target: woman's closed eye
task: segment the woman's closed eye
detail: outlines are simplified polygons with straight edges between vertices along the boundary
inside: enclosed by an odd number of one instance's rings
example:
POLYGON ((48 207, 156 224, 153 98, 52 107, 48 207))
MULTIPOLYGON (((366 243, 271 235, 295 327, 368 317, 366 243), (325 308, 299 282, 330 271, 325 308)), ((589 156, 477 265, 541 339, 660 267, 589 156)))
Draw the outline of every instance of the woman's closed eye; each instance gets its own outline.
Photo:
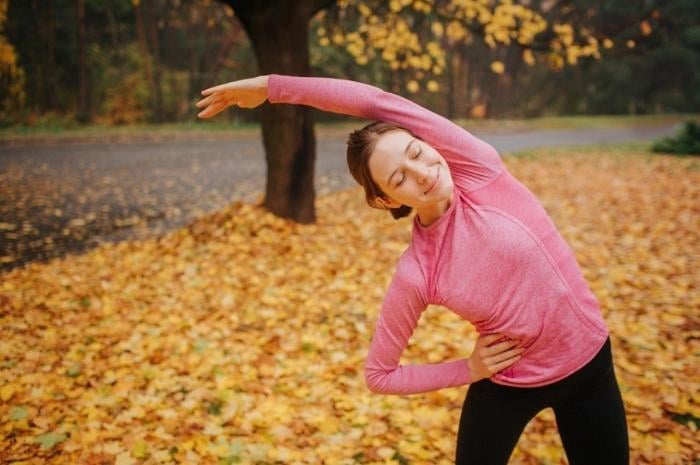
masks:
MULTIPOLYGON (((399 187, 404 182, 405 178, 405 174, 404 174, 401 180, 397 183, 395 187, 399 187)), ((422 153, 422 149, 420 146, 419 149, 413 159, 417 159, 420 155, 422 153)))

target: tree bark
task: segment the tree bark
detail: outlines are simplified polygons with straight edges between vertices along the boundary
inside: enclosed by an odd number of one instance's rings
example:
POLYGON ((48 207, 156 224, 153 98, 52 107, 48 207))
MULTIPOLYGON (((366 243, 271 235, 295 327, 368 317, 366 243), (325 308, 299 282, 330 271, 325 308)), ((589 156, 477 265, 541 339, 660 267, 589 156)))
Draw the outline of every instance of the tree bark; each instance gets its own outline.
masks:
MULTIPOLYGON (((267 165, 267 180, 263 206, 273 214, 302 223, 312 223, 316 221, 314 202, 315 198, 314 173, 316 146, 312 110, 309 106, 280 104, 272 105, 265 103, 261 108, 262 133, 267 165)), ((283 0, 259 2, 254 1, 225 0, 233 8, 254 47, 258 64, 259 74, 283 74, 305 76, 310 74, 308 39, 308 20, 315 12, 330 5, 334 1, 312 0, 290 2, 283 0)))
POLYGON ((148 6, 144 10, 144 14, 148 17, 147 26, 150 37, 151 49, 151 55, 153 62, 153 76, 154 106, 154 112, 155 122, 160 123, 164 121, 162 82, 162 74, 160 62, 159 20, 160 14, 154 11, 154 2, 148 1, 144 3, 148 6))
POLYGON ((144 22, 144 12, 140 2, 135 2, 133 3, 136 22, 136 28, 138 41, 144 58, 144 71, 150 90, 150 105, 153 116, 151 118, 155 116, 156 111, 155 110, 155 82, 151 67, 151 55, 146 34, 144 22))
MULTIPOLYGON (((231 31, 221 44, 216 56, 217 57, 214 62, 214 66, 211 72, 212 76, 217 76, 221 69, 222 69, 227 58, 234 46, 241 40, 240 29, 237 29, 238 23, 232 20, 232 27, 231 31)), ((237 62, 235 66, 239 66, 237 62)))
POLYGON ((54 91, 57 80, 56 78, 55 57, 55 35, 54 12, 54 5, 52 0, 49 0, 47 7, 48 14, 47 29, 47 37, 48 45, 47 49, 48 69, 48 77, 49 91, 47 95, 49 105, 51 109, 56 109, 58 105, 56 100, 54 91))
POLYGON ((87 100, 87 74, 85 46, 86 40, 85 15, 85 4, 84 0, 76 0, 76 8, 77 24, 76 39, 77 43, 79 68, 78 73, 78 90, 77 113, 77 120, 81 122, 85 122, 89 120, 87 100))

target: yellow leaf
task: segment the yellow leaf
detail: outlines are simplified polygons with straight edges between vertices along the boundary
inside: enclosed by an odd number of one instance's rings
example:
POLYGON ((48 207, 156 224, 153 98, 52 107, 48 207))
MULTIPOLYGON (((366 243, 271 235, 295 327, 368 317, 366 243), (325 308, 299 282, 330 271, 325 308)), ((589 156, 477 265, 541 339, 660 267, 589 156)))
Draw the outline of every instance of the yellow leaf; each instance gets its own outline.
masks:
POLYGON ((12 384, 8 384, 0 388, 0 399, 5 402, 9 401, 12 398, 16 391, 16 387, 12 384))
POLYGON ((116 456, 115 465, 134 465, 138 462, 127 452, 123 452, 116 456))
POLYGON ((495 61, 491 63, 490 67, 493 72, 497 74, 503 74, 505 68, 503 63, 499 61, 495 61))
POLYGON ((388 447, 381 447, 376 450, 378 456, 384 459, 389 459, 393 457, 396 452, 394 448, 388 447))
POLYGON ((149 455, 148 452, 148 446, 145 442, 141 441, 137 441, 139 442, 135 443, 132 449, 132 454, 135 458, 140 459, 144 459, 149 455))

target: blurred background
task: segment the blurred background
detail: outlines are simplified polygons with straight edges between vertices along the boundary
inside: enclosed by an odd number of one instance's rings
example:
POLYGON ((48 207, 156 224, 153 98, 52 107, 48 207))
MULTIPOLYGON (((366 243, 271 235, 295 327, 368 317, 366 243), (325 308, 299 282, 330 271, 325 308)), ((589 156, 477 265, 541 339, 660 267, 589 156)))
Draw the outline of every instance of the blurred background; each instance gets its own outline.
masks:
MULTIPOLYGON (((500 19, 490 7, 491 17, 468 21, 449 12, 450 2, 329 2, 308 20, 311 75, 343 77, 373 83, 411 98, 451 118, 509 118, 560 115, 686 113, 700 109, 700 8, 696 0, 640 1, 529 1, 516 3, 546 20, 550 32, 526 45, 489 38, 485 31, 503 20, 524 31, 524 18, 510 11, 500 19), (390 34, 378 32, 382 28, 394 34, 403 47, 392 48, 390 34), (595 52, 583 50, 588 36, 595 37, 595 52), (553 45, 552 37, 559 39, 559 50, 553 45), (408 46, 415 36, 417 47, 408 46)), ((113 125, 196 121, 193 105, 203 87, 258 74, 258 60, 231 2, 203 0, 0 0, 0 124, 4 127, 69 126, 85 124, 113 125)), ((227 112, 228 121, 257 121, 257 112, 227 112)), ((334 119, 333 115, 319 114, 319 120, 334 119)))

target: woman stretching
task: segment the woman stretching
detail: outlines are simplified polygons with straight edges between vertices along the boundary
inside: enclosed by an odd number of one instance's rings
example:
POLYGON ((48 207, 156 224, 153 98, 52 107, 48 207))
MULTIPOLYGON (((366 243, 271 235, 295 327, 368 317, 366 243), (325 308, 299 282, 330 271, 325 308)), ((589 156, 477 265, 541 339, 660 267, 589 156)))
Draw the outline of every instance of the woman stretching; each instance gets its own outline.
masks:
POLYGON ((445 118, 409 100, 376 87, 351 80, 271 74, 222 84, 202 91, 199 118, 211 117, 232 105, 251 109, 264 102, 308 105, 323 110, 375 121, 351 133, 347 142, 347 163, 354 178, 364 189, 369 206, 389 210, 395 219, 406 216, 415 208, 411 242, 400 257, 380 310, 364 368, 366 384, 372 392, 386 394, 413 394, 469 384, 460 417, 456 448, 456 465, 506 464, 526 424, 542 410, 551 406, 570 465, 627 465, 629 461, 628 433, 624 407, 614 370, 609 331, 601 315, 599 303, 587 284, 574 255, 533 193, 509 173, 495 148, 445 118), (469 358, 430 364, 402 365, 398 364, 423 311, 430 304, 445 306, 473 324, 480 335, 469 358))

